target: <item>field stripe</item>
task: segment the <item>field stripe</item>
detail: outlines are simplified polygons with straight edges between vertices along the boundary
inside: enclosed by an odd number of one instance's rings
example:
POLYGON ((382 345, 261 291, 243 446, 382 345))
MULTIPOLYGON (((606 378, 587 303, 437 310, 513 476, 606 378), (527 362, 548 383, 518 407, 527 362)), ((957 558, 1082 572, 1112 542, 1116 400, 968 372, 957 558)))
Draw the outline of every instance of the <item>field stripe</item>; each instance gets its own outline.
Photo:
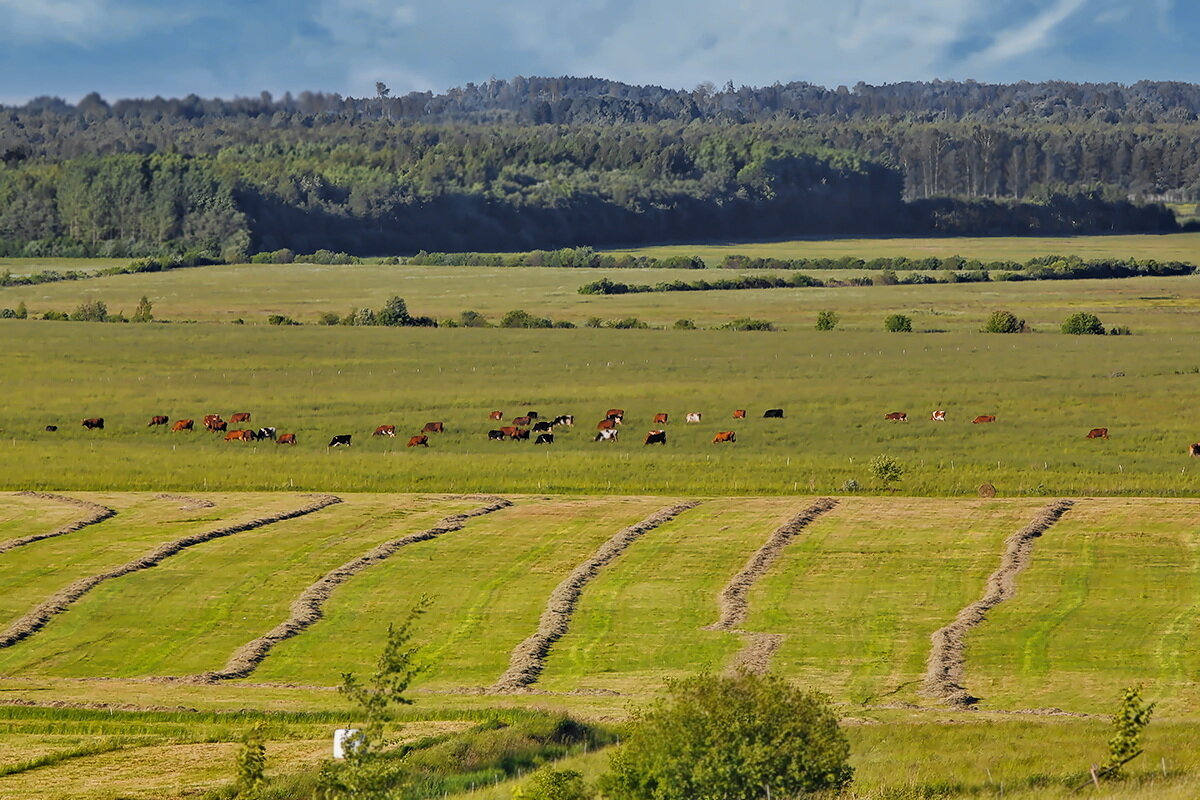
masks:
POLYGON ((720 613, 719 620, 705 629, 721 630, 742 635, 746 640, 745 646, 734 659, 731 669, 765 673, 772 658, 782 642, 782 636, 778 634, 746 632, 737 628, 745 619, 748 610, 747 597, 751 587, 767 572, 789 543, 817 518, 837 507, 838 501, 832 498, 820 498, 807 508, 776 529, 723 589, 718 598, 720 613))
POLYGON ((213 508, 216 504, 212 501, 207 499, 175 494, 165 493, 156 494, 154 499, 179 502, 182 510, 196 510, 204 508, 213 508))
POLYGON ((117 514, 114 509, 88 501, 62 495, 31 491, 25 491, 17 494, 78 506, 90 512, 88 516, 53 531, 9 540, 0 543, 0 553, 39 541, 76 532, 84 528, 111 518, 117 514))
POLYGON ((486 504, 462 513, 445 517, 436 525, 428 529, 383 543, 365 554, 332 570, 302 592, 292 604, 290 617, 263 636, 253 640, 237 650, 220 670, 203 673, 190 679, 199 682, 213 682, 245 677, 251 674, 277 644, 300 633, 323 617, 322 607, 336 588, 367 568, 385 560, 404 547, 462 529, 470 519, 490 514, 513 505, 512 501, 499 497, 486 497, 486 504))
POLYGON ((699 501, 689 500, 664 508, 639 522, 620 531, 608 539, 589 559, 578 566, 554 589, 540 618, 536 632, 515 647, 510 657, 510 667, 488 691, 507 692, 519 691, 536 682, 544 668, 545 660, 553 644, 567 632, 571 617, 585 586, 607 564, 615 559, 637 539, 686 511, 699 505, 699 501))
POLYGON ((1061 499, 1044 508, 1030 524, 1013 534, 1006 540, 1000 566, 988 577, 982 598, 960 610, 953 622, 933 633, 931 637, 932 646, 928 660, 923 689, 924 693, 959 706, 973 705, 979 699, 969 694, 961 684, 965 663, 964 654, 966 637, 970 630, 983 622, 989 609, 1014 596, 1016 575, 1028 566, 1032 556, 1034 541, 1059 520, 1074 504, 1072 500, 1061 499))
POLYGON ((54 617, 66 611, 68 607, 105 581, 152 567, 185 549, 205 542, 313 513, 343 501, 335 495, 322 495, 300 508, 249 521, 232 526, 195 534, 163 544, 141 557, 108 571, 80 579, 54 595, 13 623, 0 637, 0 648, 10 647, 37 632, 54 617))

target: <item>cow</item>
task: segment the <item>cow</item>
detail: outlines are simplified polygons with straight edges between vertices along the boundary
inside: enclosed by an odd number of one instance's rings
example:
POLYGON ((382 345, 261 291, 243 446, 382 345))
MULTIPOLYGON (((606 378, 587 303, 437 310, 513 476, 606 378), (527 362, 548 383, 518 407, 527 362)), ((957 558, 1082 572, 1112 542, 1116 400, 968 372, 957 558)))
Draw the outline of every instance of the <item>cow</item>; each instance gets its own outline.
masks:
POLYGON ((227 429, 227 424, 224 420, 220 420, 209 424, 208 429, 212 432, 225 432, 227 429))
POLYGON ((733 412, 733 419, 745 419, 748 412, 744 409, 738 409, 733 412))
POLYGON ((1189 445, 1188 451, 1190 456, 1195 457, 1200 457, 1200 442, 1189 445))
POLYGON ((247 412, 238 412, 231 415, 229 423, 234 424, 249 422, 251 421, 251 413, 247 412))
POLYGON ((518 430, 515 426, 504 426, 498 430, 505 436, 511 439, 516 439, 518 430))
POLYGON ((348 434, 342 435, 334 435, 327 446, 328 447, 345 446, 352 446, 352 435, 348 434))
POLYGON ((534 443, 535 445, 544 444, 553 444, 554 440, 554 435, 551 433, 540 433, 537 437, 534 443))
POLYGON ((81 426, 88 430, 99 429, 104 429, 104 418, 88 418, 81 421, 81 426))
POLYGON ((685 423, 700 423, 702 419, 702 414, 699 412, 690 412, 686 414, 685 423))
POLYGON ((604 441, 616 441, 618 437, 619 433, 616 429, 611 428, 598 431, 594 438, 595 442, 604 441))
POLYGON ((624 409, 611 408, 605 414, 606 418, 622 417, 626 414, 624 409))
POLYGON ((532 418, 526 414, 522 416, 514 417, 512 420, 513 425, 518 426, 527 425, 531 424, 532 418))
POLYGON ((242 430, 229 431, 225 436, 225 441, 254 441, 255 439, 254 431, 250 430, 242 430))
POLYGON ((276 427, 260 427, 255 435, 256 440, 264 440, 269 439, 274 440, 276 437, 276 427))
POLYGON ((572 427, 574 423, 574 419, 573 415, 559 415, 553 420, 552 425, 556 427, 561 425, 565 425, 569 427, 572 427))
POLYGON ((169 423, 169 418, 166 416, 154 415, 151 419, 147 427, 166 425, 169 423))
POLYGON ((553 426, 552 422, 546 420, 542 420, 534 423, 532 430, 535 433, 542 433, 551 430, 553 426))
POLYGON ((204 416, 203 421, 204 427, 210 431, 222 431, 226 429, 226 424, 218 414, 209 414, 204 416))
POLYGON ((996 421, 996 415, 980 415, 975 418, 972 422, 974 424, 991 423, 996 421))
POLYGON ((668 421, 668 413, 656 413, 652 421, 655 424, 666 424, 668 421))
POLYGON ((907 422, 907 414, 904 412, 893 412, 885 414, 885 420, 892 421, 898 421, 907 422))
POLYGON ((444 432, 444 423, 439 421, 440 422, 427 422, 421 430, 421 433, 439 433, 444 432))
POLYGON ((537 411, 526 411, 525 416, 532 420, 539 419, 539 415, 537 411))
POLYGON ((502 429, 494 429, 487 432, 488 440, 503 440, 509 437, 502 429))
POLYGON ((664 430, 652 430, 647 433, 644 441, 644 445, 659 444, 666 445, 666 434, 664 430))
POLYGON ((182 419, 175 421, 170 431, 175 432, 190 431, 194 429, 194 419, 182 419))
POLYGON ((283 433, 285 434, 280 434, 276 440, 276 443, 282 445, 296 445, 296 435, 293 433, 283 433))
POLYGON ((609 415, 604 418, 610 421, 616 425, 620 425, 623 424, 623 415, 618 414, 616 415, 609 415))
POLYGON ((783 409, 768 409, 763 413, 763 418, 780 418, 780 419, 784 417, 784 413, 783 409))
POLYGON ((946 412, 943 410, 934 410, 931 415, 931 421, 942 422, 946 420, 946 412))
POLYGON ((380 425, 375 430, 372 435, 378 437, 382 436, 395 437, 395 425, 380 425))
POLYGON ((1097 439, 1102 438, 1107 440, 1109 437, 1107 428, 1094 428, 1087 433, 1086 439, 1097 439))
POLYGON ((48 425, 44 427, 46 432, 55 432, 59 429, 57 425, 48 425))
POLYGON ((530 436, 530 429, 517 429, 511 438, 515 440, 528 440, 530 436))
POLYGON ((428 447, 428 435, 417 435, 411 436, 407 443, 406 447, 415 447, 419 446, 428 447))
POLYGON ((498 421, 503 419, 503 411, 492 411, 489 415, 489 420, 498 421))
POLYGON ((735 436, 735 432, 731 431, 717 432, 712 441, 713 444, 726 442, 733 443, 736 441, 735 436))
POLYGON ((601 431, 614 429, 620 423, 616 420, 611 418, 607 418, 598 422, 596 428, 601 431))

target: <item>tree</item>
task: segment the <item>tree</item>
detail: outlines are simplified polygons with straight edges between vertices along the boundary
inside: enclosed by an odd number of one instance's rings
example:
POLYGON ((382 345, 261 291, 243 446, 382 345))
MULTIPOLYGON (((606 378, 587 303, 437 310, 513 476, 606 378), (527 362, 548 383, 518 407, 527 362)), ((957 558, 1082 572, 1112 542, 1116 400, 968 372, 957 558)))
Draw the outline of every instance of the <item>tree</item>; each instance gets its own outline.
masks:
POLYGON ((1140 687, 1131 687, 1124 690, 1118 712, 1111 718, 1115 731, 1113 738, 1108 741, 1109 755, 1099 771, 1109 777, 1117 776, 1125 764, 1142 754, 1141 739, 1141 732, 1150 722, 1155 703, 1145 704, 1141 698, 1140 687))
POLYGON ((341 324, 341 317, 335 312, 322 312, 318 317, 318 324, 328 326, 332 326, 341 324))
POLYGON ((580 772, 572 770, 557 770, 547 765, 535 771, 527 782, 513 791, 512 800, 590 800, 595 793, 586 785, 580 772))
POLYGON ((729 676, 702 675, 669 684, 667 696, 636 715, 627 739, 612 758, 610 772, 602 778, 602 791, 613 800, 709 800, 759 800, 767 796, 782 798, 846 786, 852 780, 848 742, 825 695, 796 688, 779 678, 742 672, 729 676))
POLYGON ((375 324, 387 326, 403 326, 409 324, 411 320, 405 301, 400 296, 392 296, 375 316, 376 320, 375 324))
POLYGON ((19 302, 15 312, 16 319, 24 319, 28 318, 28 310, 25 302, 23 300, 19 302))
POLYGON ((1025 331, 1025 320, 1019 318, 1014 314, 1005 310, 998 310, 991 313, 986 321, 982 331, 990 333, 1019 333, 1025 331))
POLYGON ((265 775, 266 753, 261 723, 256 723, 244 736, 235 760, 236 774, 235 790, 238 800, 256 800, 262 796, 267 784, 265 775))
POLYGON ((1062 323, 1061 330, 1063 334, 1080 335, 1105 335, 1105 330, 1100 320, 1096 315, 1085 312, 1077 312, 1069 317, 1062 323))
POLYGON ((819 311, 817 317, 815 328, 820 331, 827 331, 835 329, 840 320, 838 315, 832 311, 819 311))
POLYGON ((872 475, 886 485, 900 480, 906 470, 898 460, 886 454, 882 454, 871 459, 869 463, 869 468, 872 475))
POLYGON ((911 318, 905 315, 896 313, 888 316, 884 322, 884 330, 891 332, 912 332, 912 322, 911 318))
POLYGON ((104 302, 98 300, 82 302, 70 316, 71 321, 101 322, 106 321, 108 317, 108 311, 104 302))
POLYGON ((683 318, 676 320, 673 326, 674 330, 696 330, 697 327, 692 319, 683 318))
POLYGON ((491 326, 484 315, 472 310, 461 312, 458 324, 464 327, 483 328, 491 326))
POLYGON ((140 300, 136 309, 132 317, 132 322, 139 323, 147 323, 153 321, 152 305, 147 296, 143 295, 140 300))

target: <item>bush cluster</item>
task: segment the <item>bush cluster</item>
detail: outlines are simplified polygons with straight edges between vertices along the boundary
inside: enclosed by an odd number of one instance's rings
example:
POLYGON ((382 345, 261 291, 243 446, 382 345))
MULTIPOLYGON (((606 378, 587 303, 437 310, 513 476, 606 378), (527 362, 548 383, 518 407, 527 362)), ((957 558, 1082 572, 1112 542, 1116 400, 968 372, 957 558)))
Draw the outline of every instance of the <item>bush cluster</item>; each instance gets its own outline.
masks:
POLYGON ((579 287, 578 293, 588 295, 615 295, 635 293, 697 291, 819 287, 825 285, 822 281, 801 273, 786 278, 764 275, 753 275, 736 278, 710 280, 660 282, 654 285, 615 282, 605 277, 579 287))
POLYGON ((549 251, 538 250, 522 253, 479 253, 475 252, 455 253, 430 252, 422 251, 404 260, 406 264, 429 266, 466 266, 608 268, 706 269, 706 263, 696 256, 670 256, 663 258, 625 254, 600 254, 590 247, 576 247, 549 251))

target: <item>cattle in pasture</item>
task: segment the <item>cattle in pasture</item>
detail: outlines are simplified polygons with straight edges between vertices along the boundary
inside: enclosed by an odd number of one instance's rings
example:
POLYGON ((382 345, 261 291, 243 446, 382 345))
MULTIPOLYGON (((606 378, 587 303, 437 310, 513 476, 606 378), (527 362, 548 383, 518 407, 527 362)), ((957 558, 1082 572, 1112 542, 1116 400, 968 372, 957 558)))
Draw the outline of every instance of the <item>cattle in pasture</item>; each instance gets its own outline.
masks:
POLYGON ((946 412, 943 410, 934 410, 931 415, 931 421, 944 422, 946 419, 946 412))
POLYGON ((47 432, 55 432, 59 429, 57 425, 47 425, 44 430, 47 432))
POLYGON ((331 439, 327 447, 348 446, 352 446, 352 435, 348 434, 341 435, 334 435, 331 439))
POLYGON ((659 429, 661 430, 652 430, 648 432, 644 440, 644 445, 659 444, 666 445, 666 431, 659 429))
POLYGON ((593 441, 599 442, 600 441, 616 441, 620 432, 613 428, 608 428, 610 429, 599 430, 595 436, 593 441))
POLYGON ((980 415, 975 418, 971 423, 975 424, 991 423, 996 421, 996 415, 980 415))
POLYGON ((247 412, 238 412, 231 415, 229 422, 231 424, 236 424, 250 422, 251 420, 251 413, 247 412))
POLYGON ((655 424, 667 424, 669 415, 666 413, 656 413, 652 421, 654 425, 655 424))
POLYGON ((226 423, 218 414, 209 414, 204 416, 203 421, 204 427, 209 431, 222 431, 226 430, 226 423))
POLYGON ((504 426, 498 430, 505 436, 511 439, 515 439, 518 431, 518 428, 514 426, 504 426))
POLYGON ((552 425, 556 427, 561 425, 565 425, 569 427, 572 427, 574 423, 574 415, 559 415, 553 420, 552 425))
POLYGON ((283 433, 278 436, 275 443, 282 445, 296 445, 296 435, 293 433, 283 433))
POLYGON ((514 417, 512 420, 513 425, 518 426, 526 425, 530 425, 532 421, 531 417, 526 415, 514 417))
POLYGON ((260 427, 255 435, 256 440, 268 440, 266 439, 274 440, 276 437, 276 427, 260 427))
POLYGON ((609 415, 604 418, 610 421, 616 425, 620 425, 623 424, 623 415, 616 414, 618 415, 609 415))
POLYGON ((539 419, 539 413, 536 411, 526 411, 525 416, 529 418, 530 420, 534 420, 539 419))
POLYGON ((243 441, 247 442, 255 440, 255 434, 253 430, 243 430, 239 429, 228 432, 225 436, 225 441, 243 441))
POLYGON ((503 411, 492 411, 489 415, 489 420, 498 421, 503 419, 503 411))
POLYGON ((167 425, 169 422, 169 417, 164 415, 156 415, 151 417, 151 419, 147 426, 148 427, 167 425))
POLYGON ((176 421, 172 426, 171 431, 174 432, 190 431, 194 429, 194 419, 182 419, 176 421))
POLYGON ((1086 436, 1087 439, 1108 439, 1109 435, 1108 428, 1095 428, 1090 430, 1086 436))
POLYGON ((417 435, 411 436, 407 443, 406 447, 415 447, 419 446, 428 447, 428 435, 417 435))
POLYGON ((690 412, 686 414, 685 423, 700 423, 702 420, 702 414, 699 412, 690 412))
POLYGON ((712 441, 713 444, 728 442, 733 444, 736 440, 734 431, 724 431, 716 433, 712 441))
POLYGON ((378 437, 386 436, 387 437, 395 437, 395 425, 392 425, 381 425, 376 428, 372 435, 378 437))
POLYGON ((223 420, 219 420, 210 424, 208 428, 211 432, 225 432, 227 429, 227 422, 223 420))
POLYGON ((534 443, 535 445, 544 444, 553 444, 554 440, 554 435, 551 433, 540 433, 537 437, 534 443))
POLYGON ((444 432, 444 423, 439 421, 440 422, 427 422, 421 430, 421 433, 440 433, 444 432))
POLYGON ((744 409, 738 409, 733 412, 733 419, 745 419, 747 415, 747 411, 744 409))
POLYGON ((907 414, 904 412, 893 412, 885 414, 885 420, 907 422, 907 414))
POLYGON ((535 433, 540 433, 550 431, 553 426, 553 422, 546 420, 542 420, 537 422, 533 425, 532 430, 535 433))
POLYGON ((611 408, 605 414, 605 418, 623 417, 625 414, 625 409, 611 408))
POLYGON ((489 430, 487 434, 488 440, 503 440, 509 437, 502 429, 492 429, 494 430, 489 430))
POLYGON ((89 430, 100 429, 104 428, 104 418, 88 418, 81 421, 82 427, 89 430))
POLYGON ((780 419, 784 417, 784 413, 783 409, 768 409, 763 413, 763 418, 775 418, 780 419))
POLYGON ((530 437, 530 429, 517 429, 515 433, 512 435, 512 439, 517 440, 528 440, 530 437))
POLYGON ((618 420, 611 418, 606 418, 597 423, 596 430, 609 430, 614 429, 619 424, 618 420))
POLYGON ((1200 442, 1189 445, 1188 452, 1190 456, 1195 457, 1200 457, 1200 442))

